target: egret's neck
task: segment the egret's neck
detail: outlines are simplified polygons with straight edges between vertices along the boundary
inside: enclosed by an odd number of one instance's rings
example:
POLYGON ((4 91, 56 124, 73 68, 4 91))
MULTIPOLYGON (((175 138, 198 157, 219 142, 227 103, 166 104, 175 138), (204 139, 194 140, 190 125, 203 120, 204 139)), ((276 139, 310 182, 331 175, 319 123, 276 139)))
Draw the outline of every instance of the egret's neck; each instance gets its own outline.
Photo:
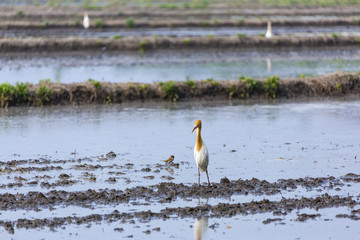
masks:
POLYGON ((196 142, 195 147, 198 152, 200 151, 203 145, 203 142, 201 136, 201 128, 197 128, 196 135, 196 142))
POLYGON ((268 24, 267 31, 271 33, 271 23, 269 21, 268 24))

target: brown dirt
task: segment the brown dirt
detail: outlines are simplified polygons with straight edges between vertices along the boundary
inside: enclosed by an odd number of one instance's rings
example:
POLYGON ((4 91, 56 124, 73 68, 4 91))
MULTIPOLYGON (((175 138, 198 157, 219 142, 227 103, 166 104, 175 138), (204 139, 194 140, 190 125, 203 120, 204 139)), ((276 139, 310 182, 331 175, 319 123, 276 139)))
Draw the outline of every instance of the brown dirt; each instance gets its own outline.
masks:
MULTIPOLYGON (((197 206, 165 207, 156 212, 150 210, 142 211, 120 212, 116 210, 110 213, 102 214, 94 214, 83 216, 46 217, 37 219, 23 217, 12 221, 0 220, 0 225, 11 234, 15 233, 16 229, 42 229, 46 227, 52 229, 63 227, 67 225, 78 225, 107 222, 131 223, 149 221, 156 219, 166 220, 178 217, 189 217, 193 218, 206 217, 212 218, 231 217, 238 215, 252 215, 264 213, 271 213, 276 217, 264 219, 262 224, 285 224, 285 216, 296 211, 297 218, 292 221, 301 221, 318 220, 319 214, 298 213, 303 209, 310 209, 314 210, 343 207, 348 207, 349 214, 340 213, 335 216, 339 218, 348 218, 352 220, 359 220, 360 210, 355 208, 360 204, 359 197, 347 195, 343 196, 323 194, 312 197, 282 198, 276 201, 271 201, 265 198, 270 195, 279 196, 296 191, 307 191, 318 192, 319 190, 330 191, 336 187, 346 190, 350 183, 353 188, 360 183, 360 174, 349 173, 341 177, 309 177, 293 179, 280 179, 275 182, 270 182, 254 178, 231 180, 225 177, 218 182, 212 182, 210 186, 189 185, 164 182, 149 186, 138 186, 119 191, 115 184, 113 189, 106 188, 97 190, 91 189, 84 191, 70 191, 53 189, 48 191, 31 191, 24 193, 6 193, 0 194, 0 208, 2 212, 8 211, 25 210, 41 212, 45 209, 59 209, 73 206, 93 209, 94 206, 102 207, 106 206, 110 208, 115 205, 127 204, 147 206, 151 209, 151 204, 157 204, 174 203, 167 206, 176 206, 178 199, 187 201, 191 200, 215 198, 219 200, 233 198, 240 195, 260 196, 264 198, 259 201, 248 201, 213 204, 205 204, 197 206)), ((38 176, 34 179, 26 179, 20 176, 14 176, 15 181, 24 183, 8 183, 8 188, 15 186, 20 189, 25 188, 27 184, 35 184, 46 188, 79 184, 79 180, 73 181, 75 177, 60 170, 55 177, 55 182, 51 184, 47 182, 51 177, 46 175, 38 176)), ((48 168, 54 168, 52 161, 42 159, 14 160, 0 163, 3 173, 11 172, 29 164, 42 165, 46 164, 48 168)), ((55 163, 71 163, 76 164, 90 161, 86 158, 74 160, 60 160, 55 163)), ((36 170, 32 168, 22 168, 21 173, 29 173, 36 170)), ((155 168, 167 168, 166 164, 158 164, 155 168)), ((93 167, 105 169, 106 165, 97 165, 93 167)), ((149 172, 150 167, 145 167, 140 171, 149 172)), ((208 227, 215 229, 216 223, 208 227)), ((84 163, 85 169, 91 165, 84 163)), ((127 163, 123 167, 133 165, 127 163)), ((116 231, 123 231, 119 227, 116 231)), ((153 231, 159 231, 157 227, 153 231)), ((115 178, 110 177, 110 181, 115 178)))
MULTIPOLYGON (((253 16, 258 17, 279 16, 294 16, 298 15, 305 16, 312 16, 316 15, 325 16, 358 16, 360 13, 360 9, 358 6, 336 7, 278 7, 274 8, 268 7, 251 7, 239 6, 235 7, 229 6, 226 7, 222 6, 203 9, 185 9, 181 8, 175 9, 146 8, 140 7, 130 7, 123 6, 119 7, 112 7, 108 9, 96 10, 88 10, 89 16, 94 18, 111 19, 126 17, 143 18, 141 17, 154 18, 182 18, 197 16, 195 17, 208 18, 212 16, 221 17, 229 17, 237 14, 240 17, 246 17, 253 16)), ((0 19, 5 20, 22 20, 20 19, 32 20, 70 19, 69 18, 77 19, 82 17, 84 9, 80 7, 70 7, 26 6, 6 7, 2 6, 0 9, 0 19), (18 11, 23 11, 22 15, 18 15, 18 11)))
MULTIPOLYGON (((336 208, 342 206, 353 208, 360 203, 349 196, 347 197, 331 196, 327 194, 322 195, 314 198, 307 198, 303 197, 299 199, 283 198, 279 201, 270 201, 266 199, 259 201, 253 201, 245 203, 220 203, 216 205, 211 205, 207 204, 194 207, 187 207, 167 208, 163 209, 159 212, 145 211, 139 211, 130 213, 115 211, 109 214, 96 214, 80 217, 75 216, 35 219, 18 219, 14 222, 6 221, 0 221, 0 225, 4 227, 8 232, 14 234, 15 228, 38 229, 48 227, 52 229, 64 226, 70 224, 89 224, 94 222, 98 223, 104 221, 109 222, 135 222, 134 219, 142 221, 148 221, 152 219, 161 219, 165 220, 171 217, 198 217, 207 216, 211 218, 230 217, 238 215, 252 215, 262 213, 271 212, 275 215, 279 215, 279 211, 283 217, 294 210, 298 211, 302 209, 313 209, 336 208)), ((41 204, 45 206, 51 205, 53 201, 56 201, 56 191, 52 191, 47 196, 41 193, 32 192, 28 194, 29 199, 25 199, 24 203, 25 209, 31 208, 35 205, 41 204)), ((74 201, 88 201, 88 193, 97 193, 89 189, 86 193, 69 193, 69 197, 62 200, 64 204, 70 204, 74 201)), ((111 192, 106 194, 101 193, 101 195, 96 194, 95 197, 100 200, 106 198, 114 199, 117 203, 122 201, 122 198, 117 198, 115 193, 111 192)), ((313 219, 320 216, 320 214, 299 214, 297 221, 305 221, 309 219, 313 219)), ((357 210, 353 210, 351 215, 343 214, 339 214, 335 217, 342 218, 349 218, 358 221, 357 210)), ((16 197, 6 193, 1 199, 8 199, 7 204, 15 203, 19 200, 17 195, 16 197)), ((153 193, 144 191, 143 187, 138 187, 136 197, 139 197, 153 193)), ((281 218, 263 220, 264 225, 276 221, 281 221, 281 218)))
MULTIPOLYGON (((155 20, 139 19, 135 20, 134 28, 173 28, 180 27, 184 28, 199 27, 261 27, 266 29, 267 23, 267 19, 263 20, 259 19, 234 20, 228 19, 213 20, 209 19, 209 20, 200 19, 196 17, 191 19, 153 19, 155 20)), ((38 20, 34 21, 22 19, 16 21, 8 20, 0 22, 0 29, 33 29, 37 30, 42 29, 52 29, 77 28, 82 29, 81 21, 75 24, 74 20, 70 21, 65 18, 66 20, 51 21, 38 20)), ((285 19, 287 20, 276 19, 272 20, 272 27, 282 27, 286 26, 290 27, 301 27, 338 26, 357 26, 360 24, 359 19, 352 18, 348 18, 307 20, 305 19, 285 19)), ((121 19, 119 20, 116 19, 112 20, 108 20, 102 21, 101 28, 127 28, 125 19, 121 19)), ((95 19, 91 24, 91 28, 97 28, 95 19)), ((242 32, 240 28, 238 32, 242 32)))
MULTIPOLYGON (((158 83, 145 84, 137 83, 101 83, 101 87, 95 87, 93 83, 89 82, 67 84, 53 83, 45 83, 46 89, 51 89, 51 94, 45 99, 38 95, 38 90, 44 84, 29 84, 29 90, 30 100, 26 102, 20 102, 14 97, 8 102, 8 106, 58 105, 75 104, 96 104, 119 103, 135 101, 172 101, 176 100, 180 101, 205 99, 208 100, 256 98, 265 99, 269 98, 264 87, 265 79, 259 79, 256 87, 251 92, 245 83, 239 80, 211 82, 201 81, 195 81, 195 88, 189 86, 184 82, 176 82, 172 93, 166 94, 162 86, 158 83)), ((334 73, 320 76, 295 79, 280 79, 278 87, 276 91, 276 98, 329 97, 360 96, 360 74, 356 73, 334 73)))
MULTIPOLYGON (((248 194, 261 196, 278 194, 282 192, 292 191, 295 189, 302 187, 310 191, 318 188, 331 189, 335 186, 340 187, 344 187, 344 182, 341 178, 327 177, 312 178, 308 177, 307 178, 291 179, 281 179, 276 182, 271 183, 265 180, 260 180, 255 178, 248 180, 239 179, 235 181, 230 181, 225 183, 222 179, 219 183, 213 183, 209 186, 200 186, 196 184, 190 186, 182 184, 177 184, 170 182, 165 182, 154 185, 148 187, 140 186, 123 190, 112 189, 98 190, 98 191, 90 189, 86 191, 73 192, 53 190, 47 193, 35 192, 29 192, 25 194, 9 194, 11 193, 0 194, 0 210, 12 210, 21 209, 34 210, 40 208, 47 208, 65 205, 70 206, 90 207, 94 204, 99 205, 105 205, 123 203, 128 203, 133 200, 137 201, 142 200, 153 203, 156 202, 163 203, 175 201, 179 198, 183 199, 202 198, 228 198, 235 195, 248 195, 248 194)), ((70 180, 58 181, 53 186, 62 186, 70 184, 75 184, 70 180)), ((355 184, 359 183, 360 175, 351 178, 351 182, 355 184)), ((316 209, 328 206, 318 203, 310 207, 316 209)), ((350 201, 349 204, 355 204, 351 197, 345 198, 350 201)), ((331 198, 329 195, 325 194, 322 198, 331 198)), ((273 210, 282 210, 273 208, 273 210)))
POLYGON ((175 37, 126 37, 118 39, 106 38, 78 38, 74 37, 58 38, 13 38, 15 39, 6 38, 0 39, 0 52, 43 52, 66 51, 107 51, 122 50, 139 51, 140 55, 144 51, 164 49, 175 49, 179 51, 186 49, 202 49, 247 48, 268 48, 291 47, 314 47, 337 46, 358 46, 360 37, 356 35, 346 36, 339 36, 319 35, 317 36, 275 36, 270 39, 259 36, 249 36, 245 37, 229 36, 200 37, 196 36, 183 38, 175 37))

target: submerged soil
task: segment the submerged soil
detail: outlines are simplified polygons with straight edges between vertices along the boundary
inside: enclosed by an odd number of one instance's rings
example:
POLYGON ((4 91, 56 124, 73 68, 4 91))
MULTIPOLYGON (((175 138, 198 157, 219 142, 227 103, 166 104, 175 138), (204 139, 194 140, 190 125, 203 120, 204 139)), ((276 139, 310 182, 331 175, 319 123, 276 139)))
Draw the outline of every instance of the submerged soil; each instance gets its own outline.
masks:
POLYGON ((225 81, 215 81, 211 79, 203 81, 183 82, 172 82, 144 84, 138 83, 118 83, 96 82, 88 82, 65 84, 48 82, 28 85, 28 97, 14 95, 10 96, 1 96, 1 103, 3 107, 12 106, 17 106, 82 104, 98 104, 119 103, 135 101, 147 101, 151 100, 156 101, 172 101, 200 99, 212 100, 217 99, 278 98, 321 97, 326 97, 359 96, 360 92, 360 75, 357 73, 335 73, 319 76, 294 79, 278 79, 268 80, 264 79, 254 80, 252 84, 241 80, 225 81))

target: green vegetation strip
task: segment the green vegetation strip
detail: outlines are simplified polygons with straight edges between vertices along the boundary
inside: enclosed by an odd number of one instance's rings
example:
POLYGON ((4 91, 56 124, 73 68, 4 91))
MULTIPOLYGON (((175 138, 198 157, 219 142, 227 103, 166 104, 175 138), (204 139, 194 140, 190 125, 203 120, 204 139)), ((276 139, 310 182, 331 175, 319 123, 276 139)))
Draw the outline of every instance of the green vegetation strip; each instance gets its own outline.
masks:
POLYGON ((360 73, 342 73, 338 72, 336 73, 312 77, 303 77, 295 79, 281 79, 276 76, 271 76, 265 79, 254 79, 249 77, 239 76, 239 80, 221 81, 217 81, 211 78, 200 81, 191 80, 188 76, 185 82, 179 82, 171 81, 147 84, 137 83, 115 83, 101 82, 90 78, 87 82, 67 84, 57 83, 53 82, 48 79, 44 80, 40 80, 38 84, 17 83, 16 85, 5 83, 0 84, 0 106, 5 108, 11 106, 30 106, 53 105, 78 104, 88 104, 95 103, 100 104, 119 103, 133 101, 147 101, 151 100, 160 101, 173 101, 205 99, 209 100, 224 99, 240 99, 257 98, 266 100, 280 98, 313 97, 339 97, 351 95, 359 96, 360 92, 360 73))

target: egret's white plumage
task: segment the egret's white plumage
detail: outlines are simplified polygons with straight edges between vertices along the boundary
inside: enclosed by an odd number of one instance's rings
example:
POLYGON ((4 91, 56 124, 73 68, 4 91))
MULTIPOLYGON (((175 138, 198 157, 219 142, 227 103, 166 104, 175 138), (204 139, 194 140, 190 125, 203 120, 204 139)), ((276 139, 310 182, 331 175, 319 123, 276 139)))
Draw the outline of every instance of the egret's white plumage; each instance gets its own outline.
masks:
POLYGON ((207 175, 208 184, 210 185, 209 177, 208 174, 208 170, 207 170, 209 162, 209 156, 207 148, 201 137, 201 133, 202 125, 201 120, 197 120, 195 123, 194 130, 193 128, 192 133, 196 128, 196 142, 194 148, 194 158, 198 167, 198 182, 200 186, 200 171, 203 172, 205 171, 207 175))
POLYGON ((272 21, 268 21, 267 27, 267 31, 265 35, 266 38, 271 38, 272 37, 271 22, 272 21))
POLYGON ((90 21, 88 15, 88 14, 86 11, 84 14, 83 25, 85 29, 88 29, 90 26, 90 21))

